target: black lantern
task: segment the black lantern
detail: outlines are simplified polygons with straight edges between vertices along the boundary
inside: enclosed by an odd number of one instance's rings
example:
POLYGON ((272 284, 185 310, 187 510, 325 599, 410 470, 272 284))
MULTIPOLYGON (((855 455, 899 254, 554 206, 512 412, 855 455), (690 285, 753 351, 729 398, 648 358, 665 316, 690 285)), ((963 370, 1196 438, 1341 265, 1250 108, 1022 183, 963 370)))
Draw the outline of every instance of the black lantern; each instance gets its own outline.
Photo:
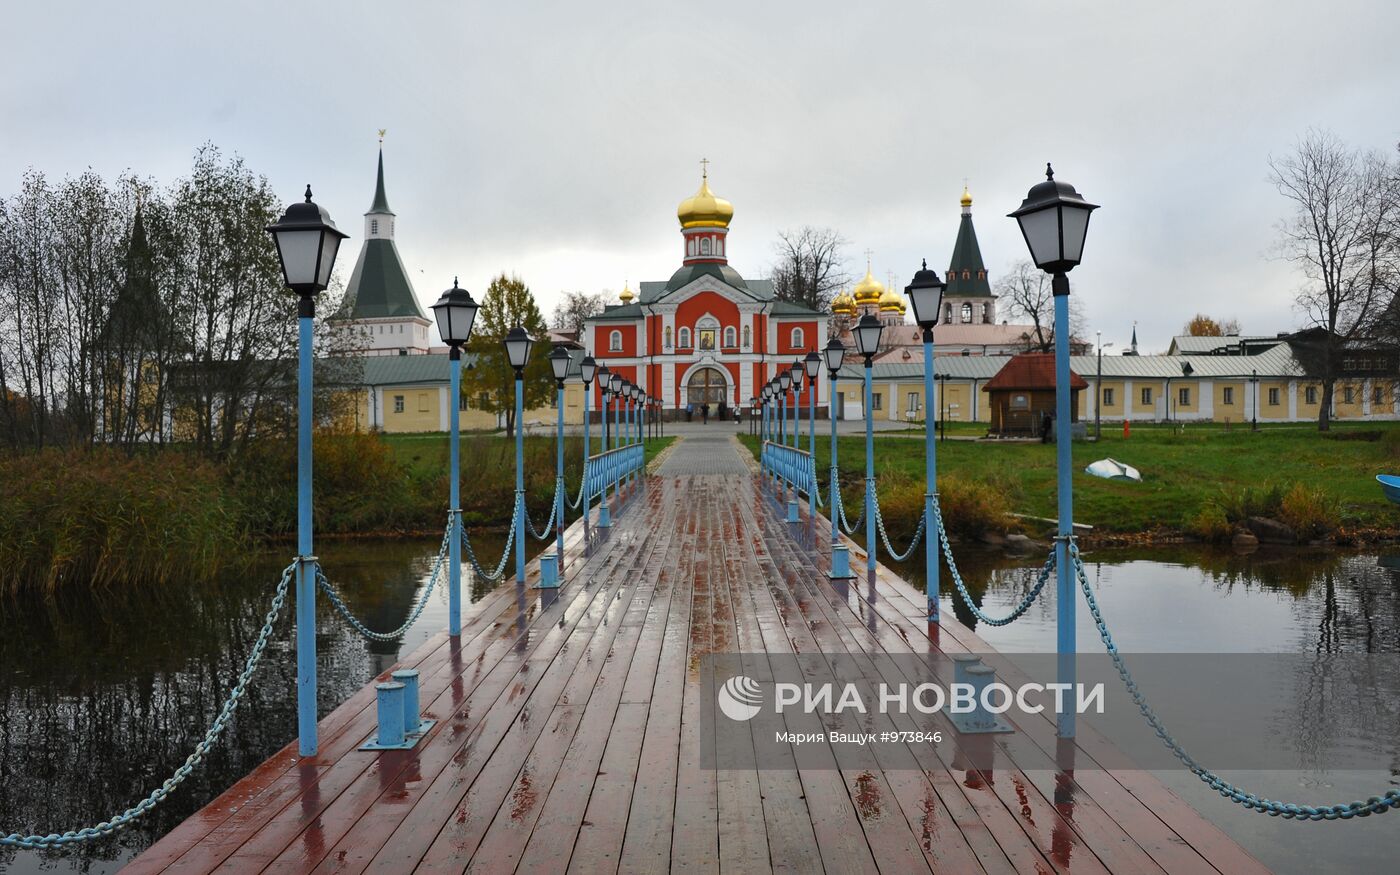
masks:
POLYGON ((586 386, 590 385, 598 371, 598 366, 592 356, 585 356, 582 360, 580 366, 580 371, 583 383, 586 386))
POLYGON ((929 270, 925 258, 920 269, 915 275, 912 281, 905 289, 914 311, 915 321, 926 333, 925 340, 931 340, 931 330, 938 320, 945 286, 936 271, 929 270))
POLYGON ((792 363, 789 368, 794 384, 800 383, 804 368, 803 360, 799 358, 792 363))
POLYGON ((827 369, 834 375, 840 370, 847 350, 837 337, 833 336, 829 340, 823 352, 827 369))
POLYGON ((596 371, 597 380, 600 391, 605 398, 610 393, 611 389, 610 384, 611 374, 607 366, 604 365, 596 371))
POLYGON ((479 307, 468 291, 460 288, 455 277, 453 287, 445 291, 432 307, 440 337, 444 343, 451 347, 456 348, 466 344, 470 339, 475 317, 479 307))
POLYGON ((779 372, 778 379, 779 387, 781 392, 786 393, 790 388, 792 381, 792 376, 789 370, 785 369, 779 372))
POLYGON ((565 380, 570 363, 570 356, 568 350, 562 345, 556 345, 550 353, 549 360, 553 373, 558 385, 562 387, 565 380))
POLYGON ((618 396, 625 381, 623 377, 619 374, 614 372, 610 376, 610 382, 609 382, 611 393, 618 396))
POLYGON ((1017 220, 1035 264, 1044 271, 1054 274, 1065 274, 1080 262, 1091 212, 1099 207, 1085 201, 1069 183, 1055 181, 1052 167, 1047 163, 1046 180, 1032 187, 1020 207, 1009 215, 1017 220))
POLYGON ((517 325, 509 331, 503 341, 509 363, 515 369, 518 378, 529 360, 530 353, 535 341, 522 326, 517 325))
POLYGON ((822 356, 814 350, 806 355, 802 361, 807 376, 810 381, 815 381, 818 377, 820 373, 822 362, 822 356))
POLYGON ((868 364, 879 348, 879 343, 883 328, 882 323, 873 314, 867 313, 860 319, 853 332, 855 336, 857 350, 859 354, 863 356, 868 364))
POLYGON ((274 237, 286 285, 305 298, 327 288, 341 240, 349 236, 338 230, 327 212, 313 202, 311 188, 307 185, 304 202, 291 204, 279 220, 265 229, 274 237))

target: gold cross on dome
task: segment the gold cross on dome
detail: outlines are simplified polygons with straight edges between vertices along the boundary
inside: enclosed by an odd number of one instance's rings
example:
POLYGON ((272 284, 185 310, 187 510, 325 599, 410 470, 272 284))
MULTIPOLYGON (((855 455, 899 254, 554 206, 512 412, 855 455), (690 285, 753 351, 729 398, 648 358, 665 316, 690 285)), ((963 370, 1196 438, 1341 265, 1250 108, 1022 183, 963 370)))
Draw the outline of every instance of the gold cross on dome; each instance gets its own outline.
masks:
POLYGON ((873 250, 867 248, 864 252, 867 258, 867 263, 868 273, 870 267, 872 256, 873 258, 873 250))
POLYGON ((702 157, 700 163, 702 166, 702 178, 707 179, 707 172, 708 164, 710 163, 708 159, 702 157))
POLYGON ((384 137, 387 132, 387 129, 378 129, 379 143, 382 145, 384 137))

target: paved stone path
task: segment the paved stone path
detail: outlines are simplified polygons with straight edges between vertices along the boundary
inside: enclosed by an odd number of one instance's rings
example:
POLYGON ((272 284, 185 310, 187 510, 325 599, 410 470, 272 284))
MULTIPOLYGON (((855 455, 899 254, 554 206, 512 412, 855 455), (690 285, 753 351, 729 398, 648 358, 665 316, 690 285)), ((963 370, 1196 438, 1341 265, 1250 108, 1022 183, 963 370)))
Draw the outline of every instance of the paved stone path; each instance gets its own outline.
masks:
POLYGON ((729 475, 747 476, 750 470, 739 454, 739 448, 729 433, 718 432, 705 435, 688 435, 679 441, 656 473, 662 477, 679 476, 729 475))

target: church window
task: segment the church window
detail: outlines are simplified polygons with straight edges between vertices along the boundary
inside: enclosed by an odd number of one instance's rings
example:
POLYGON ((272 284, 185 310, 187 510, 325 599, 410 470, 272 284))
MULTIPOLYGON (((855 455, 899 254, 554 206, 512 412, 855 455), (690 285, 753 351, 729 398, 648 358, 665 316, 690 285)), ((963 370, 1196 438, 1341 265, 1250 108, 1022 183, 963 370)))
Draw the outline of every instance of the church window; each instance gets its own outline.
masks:
POLYGON ((791 346, 795 348, 802 348, 804 345, 804 333, 802 328, 798 327, 792 329, 790 340, 791 340, 791 346))
POLYGON ((1309 405, 1313 405, 1317 404, 1317 392, 1316 388, 1312 386, 1305 387, 1305 404, 1309 405))
POLYGON ((984 280, 986 277, 984 270, 977 270, 977 280, 984 280))
POLYGON ((690 238, 687 242, 687 255, 692 256, 696 255, 696 242, 695 238, 690 238))
POLYGON ((1268 393, 1268 404, 1271 406, 1279 406, 1280 402, 1280 390, 1277 388, 1269 388, 1268 393))
POLYGON ((984 302, 982 305, 982 322, 985 324, 990 324, 992 320, 990 304, 984 302))
POLYGON ((691 348, 691 338, 690 329, 686 327, 681 327, 678 332, 678 346, 681 348, 691 348))
POLYGON ((622 350, 622 333, 618 330, 613 330, 610 335, 610 342, 609 347, 610 351, 616 352, 622 350))
POLYGON ((1383 404, 1383 389, 1379 385, 1372 388, 1372 403, 1378 405, 1383 404))
POLYGON ((948 324, 952 322, 952 303, 944 303, 944 323, 948 324))
POLYGON ((728 326, 724 328, 723 338, 724 336, 724 347, 731 348, 736 345, 736 333, 733 326, 728 326))
POLYGON ((751 346, 751 331, 750 326, 743 326, 743 347, 746 349, 751 346))
POLYGON ((724 256, 724 242, 722 238, 716 238, 715 243, 715 253, 720 256, 724 256))
POLYGON ((458 411, 465 411, 469 409, 469 397, 465 394, 461 394, 459 397, 458 411))
POLYGON ((401 395, 394 395, 394 413, 403 413, 405 410, 405 396, 401 395))
POLYGON ((970 303, 963 303, 961 307, 960 316, 962 323, 970 323, 972 320, 972 309, 970 303))
POLYGON ((711 239, 707 237, 701 239, 700 246, 701 255, 709 255, 711 252, 711 239))
POLYGON ((372 219, 370 223, 371 227, 371 235, 376 236, 378 235, 378 219, 372 219))

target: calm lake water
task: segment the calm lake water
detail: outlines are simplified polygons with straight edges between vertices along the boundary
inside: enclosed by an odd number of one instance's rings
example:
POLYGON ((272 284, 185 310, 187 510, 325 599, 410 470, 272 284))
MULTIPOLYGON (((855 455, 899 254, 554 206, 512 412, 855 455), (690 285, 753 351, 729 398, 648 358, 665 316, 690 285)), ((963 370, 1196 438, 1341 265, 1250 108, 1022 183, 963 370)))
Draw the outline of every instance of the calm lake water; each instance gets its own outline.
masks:
MULTIPOLYGON (((278 554, 219 582, 154 595, 113 595, 4 605, 0 630, 0 831, 59 831, 96 822, 131 805, 178 767, 207 729, 260 626, 284 558, 278 554)), ((1400 653, 1400 570, 1400 563, 1370 554, 1292 551, 1245 556, 1187 548, 1086 552, 1091 580, 1123 650, 1164 653, 1280 652, 1309 654, 1400 653)), ((106 840, 59 853, 0 851, 0 868, 14 872, 114 870, 288 742, 295 735, 294 662, 290 601, 256 678, 222 741, 180 789, 134 827, 106 840)), ((1283 872, 1391 871, 1400 852, 1400 813, 1339 823, 1297 824, 1246 812, 1211 792, 1182 769, 1155 773, 1268 865, 1283 872)), ((438 545, 435 541, 399 541, 370 544, 323 544, 318 551, 328 574, 371 629, 402 624, 420 594, 438 545)), ((415 626, 396 644, 368 644, 322 603, 319 615, 321 710, 323 714, 446 625, 446 591, 440 588, 415 626)), ((1263 795, 1318 804, 1362 798, 1396 785, 1395 772, 1252 772, 1226 776, 1263 795)), ((1004 615, 1027 590, 1039 561, 965 551, 963 570, 986 611, 1004 615)), ((978 625, 976 632, 1005 652, 1050 652, 1055 647, 1053 583, 1047 596, 1018 622, 995 630, 978 625)), ((1078 646, 1083 653, 1103 652, 1096 632, 1081 603, 1078 646)), ((971 626, 971 617, 945 595, 942 608, 971 626)), ((1392 731, 1374 743, 1385 749, 1400 747, 1400 735, 1392 731)), ((498 557, 501 544, 482 539, 482 558, 498 557)), ((916 568, 903 569, 918 587, 916 568)))

